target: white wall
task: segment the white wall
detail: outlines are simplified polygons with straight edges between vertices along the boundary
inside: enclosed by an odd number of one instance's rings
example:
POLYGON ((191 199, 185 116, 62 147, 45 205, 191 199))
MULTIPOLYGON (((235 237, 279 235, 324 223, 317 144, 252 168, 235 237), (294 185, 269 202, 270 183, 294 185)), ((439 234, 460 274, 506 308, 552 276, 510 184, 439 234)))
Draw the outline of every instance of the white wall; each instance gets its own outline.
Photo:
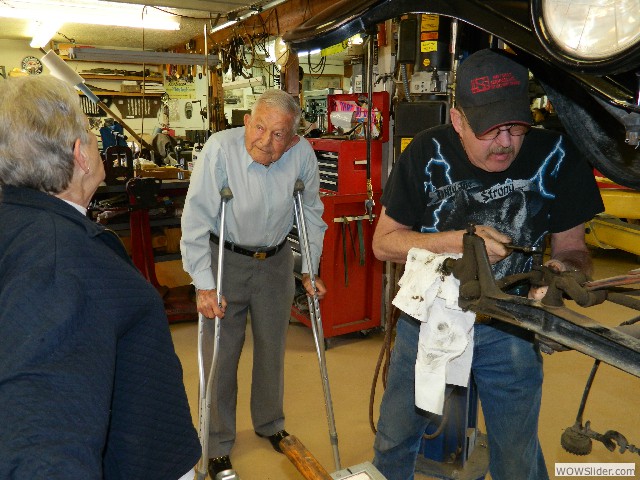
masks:
POLYGON ((39 57, 43 54, 37 49, 31 48, 28 42, 17 40, 4 40, 0 39, 0 66, 4 66, 7 75, 13 68, 21 69, 21 63, 23 58, 27 56, 32 56, 39 57))

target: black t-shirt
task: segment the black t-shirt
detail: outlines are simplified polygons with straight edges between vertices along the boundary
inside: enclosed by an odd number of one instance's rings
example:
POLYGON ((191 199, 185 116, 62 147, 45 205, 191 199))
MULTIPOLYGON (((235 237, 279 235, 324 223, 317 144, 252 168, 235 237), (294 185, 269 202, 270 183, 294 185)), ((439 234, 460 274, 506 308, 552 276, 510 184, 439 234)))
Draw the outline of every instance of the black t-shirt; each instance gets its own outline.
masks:
MULTIPOLYGON (((395 165, 385 186, 381 201, 392 219, 417 231, 426 233, 465 229, 470 223, 492 226, 512 238, 514 244, 522 245, 543 246, 546 234, 565 231, 589 220, 604 209, 592 171, 567 138, 555 132, 534 128, 525 136, 520 153, 505 172, 487 172, 473 165, 468 159, 457 134, 451 125, 447 124, 420 132, 407 147, 395 165)), ((531 270, 531 256, 515 252, 504 260, 495 264, 493 270, 497 278, 531 270)))

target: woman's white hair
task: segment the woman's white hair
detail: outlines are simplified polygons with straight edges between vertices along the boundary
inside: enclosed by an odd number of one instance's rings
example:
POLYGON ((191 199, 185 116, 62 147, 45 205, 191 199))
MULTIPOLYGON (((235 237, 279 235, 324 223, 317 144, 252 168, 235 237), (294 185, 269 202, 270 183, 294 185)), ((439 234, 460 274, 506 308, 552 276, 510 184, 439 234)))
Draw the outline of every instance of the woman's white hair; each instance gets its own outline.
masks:
POLYGON ((80 139, 82 144, 88 144, 87 119, 82 110, 78 93, 70 86, 63 81, 49 75, 14 77, 0 81, 0 186, 7 185, 26 187, 54 194, 64 191, 72 179, 74 160, 73 148, 76 140, 80 139))
POLYGON ((297 133, 301 117, 301 109, 298 100, 288 93, 282 90, 276 89, 268 89, 258 97, 251 110, 252 115, 260 105, 264 105, 276 108, 293 116, 292 129, 293 134, 297 133))

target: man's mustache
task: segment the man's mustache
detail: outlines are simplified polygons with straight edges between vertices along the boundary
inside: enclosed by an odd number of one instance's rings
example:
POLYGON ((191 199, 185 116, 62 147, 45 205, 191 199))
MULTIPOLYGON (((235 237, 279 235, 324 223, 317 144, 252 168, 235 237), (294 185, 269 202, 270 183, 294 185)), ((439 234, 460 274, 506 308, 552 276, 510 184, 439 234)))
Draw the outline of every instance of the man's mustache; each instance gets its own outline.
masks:
POLYGON ((513 146, 503 147, 499 146, 497 147, 492 147, 490 150, 490 154, 510 154, 514 152, 514 150, 513 146))

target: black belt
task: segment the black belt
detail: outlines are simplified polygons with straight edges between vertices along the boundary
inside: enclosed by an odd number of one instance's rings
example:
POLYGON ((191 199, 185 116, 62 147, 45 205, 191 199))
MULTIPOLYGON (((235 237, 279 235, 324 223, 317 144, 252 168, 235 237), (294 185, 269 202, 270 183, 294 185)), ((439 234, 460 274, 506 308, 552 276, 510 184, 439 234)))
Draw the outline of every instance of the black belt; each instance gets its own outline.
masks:
MULTIPOLYGON (((280 251, 284 247, 287 242, 287 237, 280 244, 274 247, 265 248, 261 248, 257 250, 253 250, 241 247, 231 242, 227 241, 224 242, 224 247, 232 252, 252 257, 261 260, 271 257, 280 251)), ((219 244, 219 237, 211 233, 210 238, 213 243, 219 244)))

